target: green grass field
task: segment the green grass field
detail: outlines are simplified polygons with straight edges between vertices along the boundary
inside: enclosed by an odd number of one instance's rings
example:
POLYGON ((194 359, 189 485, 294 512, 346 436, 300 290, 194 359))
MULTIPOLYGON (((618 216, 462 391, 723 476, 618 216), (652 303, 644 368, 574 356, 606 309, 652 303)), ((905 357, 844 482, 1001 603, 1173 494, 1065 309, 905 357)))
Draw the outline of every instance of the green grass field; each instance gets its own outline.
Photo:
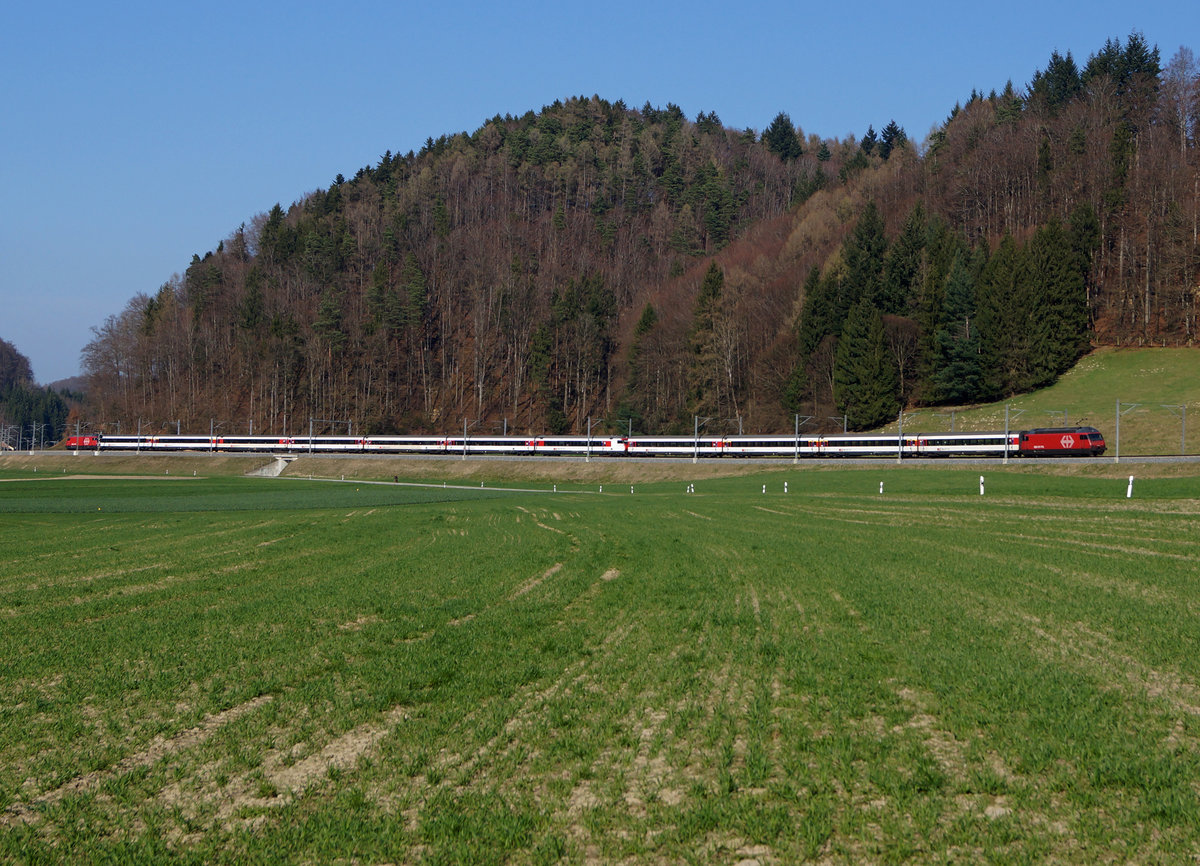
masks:
POLYGON ((0 487, 0 856, 12 862, 81 861, 543 863, 576 862, 1176 862, 1200 857, 1200 622, 1197 618, 1200 480, 1189 475, 1138 478, 1130 500, 1124 475, 990 469, 980 497, 978 470, 783 470, 744 477, 678 480, 541 493, 237 477, 65 479, 8 468, 0 487))
MULTIPOLYGON (((1200 451, 1200 352, 1190 348, 1156 349, 1099 349, 1081 360, 1079 364, 1050 387, 1000 403, 973 407, 944 407, 924 409, 906 415, 905 430, 949 431, 952 419, 957 430, 1004 430, 1005 402, 1009 405, 1011 429, 1058 426, 1064 423, 1093 425, 1104 432, 1111 457, 1115 452, 1116 402, 1122 401, 1120 454, 1125 455, 1172 455, 1181 453, 1181 444, 1190 455, 1200 451)), ((894 432, 896 424, 886 428, 894 432)))

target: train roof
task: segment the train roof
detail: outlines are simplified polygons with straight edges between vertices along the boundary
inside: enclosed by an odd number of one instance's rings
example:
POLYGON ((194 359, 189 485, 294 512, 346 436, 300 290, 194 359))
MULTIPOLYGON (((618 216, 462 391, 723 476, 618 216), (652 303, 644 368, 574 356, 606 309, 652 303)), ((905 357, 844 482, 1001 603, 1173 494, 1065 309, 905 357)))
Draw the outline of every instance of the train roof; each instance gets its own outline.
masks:
POLYGON ((1069 427, 1036 428, 1023 431, 1030 434, 1051 434, 1074 433, 1100 433, 1096 428, 1088 426, 1073 426, 1069 427))

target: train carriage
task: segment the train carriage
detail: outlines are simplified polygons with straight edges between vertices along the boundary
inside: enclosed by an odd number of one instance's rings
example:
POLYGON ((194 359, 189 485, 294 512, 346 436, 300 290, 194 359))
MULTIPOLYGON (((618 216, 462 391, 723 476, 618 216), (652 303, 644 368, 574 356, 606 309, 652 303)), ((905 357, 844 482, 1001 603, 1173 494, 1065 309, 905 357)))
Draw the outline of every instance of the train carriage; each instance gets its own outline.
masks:
POLYGON ((772 457, 795 456, 818 456, 821 442, 820 437, 772 436, 739 436, 726 438, 721 450, 723 454, 730 456, 753 456, 772 457))
MULTIPOLYGON (((918 434, 911 438, 911 443, 906 442, 905 456, 990 456, 1005 455, 1005 434, 1001 432, 989 433, 954 433, 918 434)), ((1012 432, 1008 437, 1008 454, 1015 456, 1018 452, 1018 434, 1012 432)))
POLYGON ((382 436, 374 435, 367 438, 364 446, 364 450, 371 453, 417 453, 421 454, 432 453, 446 453, 448 441, 444 436, 382 436))
POLYGON ((596 455, 598 456, 624 453, 626 440, 622 437, 610 437, 547 436, 534 439, 537 454, 566 454, 580 456, 596 455))
POLYGON ((535 451, 535 442, 528 437, 482 436, 471 436, 465 437, 459 436, 446 438, 446 452, 453 454, 508 454, 512 455, 531 454, 535 451))
POLYGON ((661 436, 640 436, 627 439, 625 452, 634 456, 670 456, 679 457, 702 456, 710 457, 724 454, 725 439, 661 436))
MULTIPOLYGON (((898 437, 893 435, 866 434, 868 435, 852 435, 830 436, 821 438, 815 456, 840 457, 899 456, 900 444, 898 437)), ((906 441, 911 441, 916 437, 906 437, 906 441)), ((906 454, 912 454, 911 446, 906 454)))

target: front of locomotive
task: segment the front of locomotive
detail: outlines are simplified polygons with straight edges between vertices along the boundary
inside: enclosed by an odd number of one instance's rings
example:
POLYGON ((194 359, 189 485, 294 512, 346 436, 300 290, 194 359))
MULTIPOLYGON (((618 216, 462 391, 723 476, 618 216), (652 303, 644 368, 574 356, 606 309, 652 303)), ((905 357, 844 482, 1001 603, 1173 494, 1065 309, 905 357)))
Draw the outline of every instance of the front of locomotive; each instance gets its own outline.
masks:
POLYGON ((1080 434, 1088 440, 1088 452, 1090 456, 1097 457, 1103 455, 1106 449, 1106 444, 1103 435, 1095 428, 1081 428, 1080 434))

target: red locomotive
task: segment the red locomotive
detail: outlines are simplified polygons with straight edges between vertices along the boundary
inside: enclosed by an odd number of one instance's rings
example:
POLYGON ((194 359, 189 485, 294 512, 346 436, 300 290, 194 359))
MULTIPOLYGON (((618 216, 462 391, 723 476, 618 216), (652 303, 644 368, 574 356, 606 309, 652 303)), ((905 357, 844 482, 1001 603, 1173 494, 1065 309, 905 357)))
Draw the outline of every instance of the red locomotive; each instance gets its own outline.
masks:
POLYGON ((97 450, 100 444, 100 440, 98 436, 85 436, 73 436, 66 439, 63 445, 70 450, 97 450))
POLYGON ((1021 456, 1098 456, 1104 453, 1106 447, 1103 435, 1093 427, 1062 427, 1058 428, 1040 428, 1020 432, 1018 449, 1021 456))

